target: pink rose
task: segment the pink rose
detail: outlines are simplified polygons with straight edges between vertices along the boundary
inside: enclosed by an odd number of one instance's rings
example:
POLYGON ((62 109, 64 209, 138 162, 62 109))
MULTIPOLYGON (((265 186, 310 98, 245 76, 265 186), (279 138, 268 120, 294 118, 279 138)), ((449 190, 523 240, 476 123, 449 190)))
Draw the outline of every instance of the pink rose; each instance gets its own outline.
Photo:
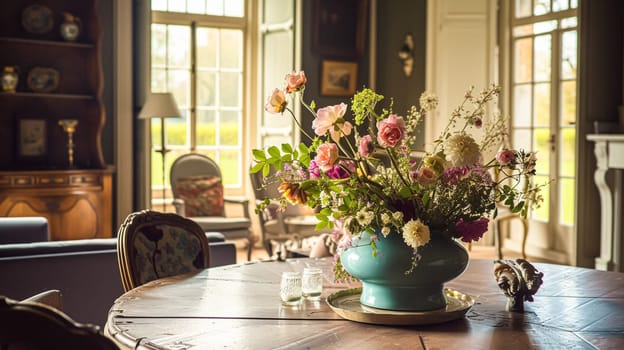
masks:
POLYGON ((374 146, 371 135, 365 135, 360 139, 358 147, 358 151, 362 157, 367 157, 371 154, 374 149, 374 146))
POLYGON ((347 105, 343 103, 341 104, 322 108, 317 111, 317 115, 312 124, 314 130, 316 135, 321 136, 325 135, 329 131, 331 137, 335 142, 339 141, 342 134, 347 135, 351 134, 352 128, 352 124, 344 120, 343 117, 346 111, 347 105))
POLYGON ((317 154, 314 160, 315 160, 317 164, 323 171, 327 171, 331 169, 337 160, 338 158, 338 148, 336 144, 332 143, 327 143, 327 142, 320 145, 317 150, 317 154))
POLYGON ((270 113, 281 113, 286 109, 287 103, 285 95, 282 90, 276 88, 268 99, 267 103, 265 105, 265 110, 270 113))
POLYGON ((393 147, 397 145, 403 138, 406 131, 405 128, 405 124, 403 118, 398 116, 395 114, 391 114, 388 118, 382 120, 377 123, 378 133, 377 138, 380 146, 385 147, 393 147))
POLYGON ((506 148, 502 148, 504 149, 499 150, 496 155, 496 159, 499 163, 500 165, 505 166, 509 165, 510 163, 514 161, 515 157, 515 152, 506 148))
POLYGON ((488 229, 488 224, 489 220, 483 217, 479 219, 471 222, 464 222, 462 218, 456 224, 456 231, 463 242, 478 241, 488 229))
POLYGON ((286 75, 285 79, 287 84, 286 88, 286 92, 290 93, 291 92, 301 89, 305 84, 307 81, 304 71, 300 71, 298 72, 294 72, 286 75))

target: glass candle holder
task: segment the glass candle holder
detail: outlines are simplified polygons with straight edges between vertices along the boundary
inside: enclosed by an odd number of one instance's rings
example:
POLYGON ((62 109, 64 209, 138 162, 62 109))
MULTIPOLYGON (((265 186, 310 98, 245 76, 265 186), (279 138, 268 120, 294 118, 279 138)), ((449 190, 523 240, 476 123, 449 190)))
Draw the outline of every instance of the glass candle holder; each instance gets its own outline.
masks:
POLYGON ((301 273, 297 272, 283 272, 281 277, 280 290, 280 297, 283 305, 297 305, 301 302, 302 296, 302 278, 301 273))
POLYGON ((320 300, 323 286, 323 281, 322 270, 319 268, 310 267, 306 267, 303 271, 302 282, 302 294, 306 299, 315 300, 320 300))

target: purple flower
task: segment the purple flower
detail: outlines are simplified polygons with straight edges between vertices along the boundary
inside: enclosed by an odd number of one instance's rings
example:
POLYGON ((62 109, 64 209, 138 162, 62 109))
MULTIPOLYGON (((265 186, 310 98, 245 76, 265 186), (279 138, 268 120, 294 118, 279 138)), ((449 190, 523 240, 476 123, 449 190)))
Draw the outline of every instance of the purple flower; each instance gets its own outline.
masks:
POLYGON ((309 170, 310 178, 313 179, 318 179, 320 176, 320 169, 316 161, 315 160, 311 160, 309 166, 309 170))
POLYGON ((342 160, 338 162, 340 163, 335 165, 329 170, 325 172, 330 178, 335 179, 339 179, 348 178, 355 170, 355 165, 352 161, 342 160))
POLYGON ((471 222, 465 222, 461 218, 456 224, 456 231, 459 235, 462 241, 465 242, 478 241, 488 229, 488 225, 489 221, 487 218, 483 217, 471 222))
POLYGON ((456 185, 463 179, 467 177, 470 173, 470 168, 468 167, 453 167, 446 169, 443 174, 443 178, 445 182, 455 185, 456 185))

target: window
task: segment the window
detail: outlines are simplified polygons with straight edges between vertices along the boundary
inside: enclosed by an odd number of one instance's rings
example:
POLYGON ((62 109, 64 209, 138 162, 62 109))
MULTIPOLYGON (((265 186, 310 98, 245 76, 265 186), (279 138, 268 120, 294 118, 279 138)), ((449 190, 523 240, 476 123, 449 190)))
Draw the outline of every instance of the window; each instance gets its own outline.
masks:
MULTIPOLYGON (((159 189, 169 189, 168 168, 179 155, 193 151, 204 154, 214 159, 222 169, 225 188, 234 191, 242 189, 246 161, 243 150, 245 129, 249 122, 244 119, 244 102, 246 33, 248 25, 245 12, 246 0, 152 0, 151 53, 151 92, 173 92, 183 118, 167 118, 165 122, 166 146, 170 151, 165 157, 166 167, 164 184, 162 173, 162 157, 152 150, 151 174, 153 195, 164 193, 168 198, 170 192, 159 189)), ((154 120, 151 125, 152 143, 155 149, 160 149, 161 135, 161 125, 159 120, 154 120)), ((152 199, 153 204, 163 199, 169 204, 170 198, 152 199)))

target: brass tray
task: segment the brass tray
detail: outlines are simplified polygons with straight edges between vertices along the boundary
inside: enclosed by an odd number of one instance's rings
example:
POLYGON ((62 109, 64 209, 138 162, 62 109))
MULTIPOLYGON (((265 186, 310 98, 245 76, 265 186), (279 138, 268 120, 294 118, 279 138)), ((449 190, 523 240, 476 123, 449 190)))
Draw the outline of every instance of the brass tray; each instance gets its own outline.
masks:
POLYGON ((451 289, 445 289, 445 296, 447 300, 447 304, 446 308, 431 311, 417 312, 398 311, 378 309, 360 304, 361 288, 354 288, 340 291, 332 294, 327 298, 327 302, 334 312, 346 319, 353 321, 364 323, 384 325, 426 325, 446 322, 457 319, 462 318, 475 302, 472 297, 451 289))

